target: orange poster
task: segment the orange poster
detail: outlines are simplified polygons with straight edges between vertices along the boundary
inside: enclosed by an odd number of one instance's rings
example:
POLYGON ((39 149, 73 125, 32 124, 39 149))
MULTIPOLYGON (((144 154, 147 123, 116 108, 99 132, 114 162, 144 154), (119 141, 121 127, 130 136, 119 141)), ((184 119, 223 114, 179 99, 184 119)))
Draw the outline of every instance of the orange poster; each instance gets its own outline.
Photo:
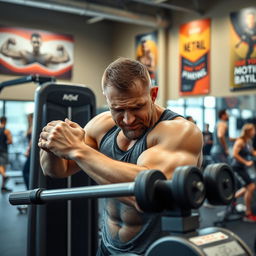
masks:
POLYGON ((180 61, 180 95, 203 95, 209 93, 210 87, 210 23, 210 19, 204 19, 195 21, 185 24, 180 27, 179 36, 180 41, 179 45, 180 61))
POLYGON ((231 22, 231 26, 230 30, 231 34, 231 55, 230 53, 231 59, 230 82, 230 90, 240 90, 256 88, 256 8, 247 8, 241 10, 238 12, 231 13, 230 18, 231 22))

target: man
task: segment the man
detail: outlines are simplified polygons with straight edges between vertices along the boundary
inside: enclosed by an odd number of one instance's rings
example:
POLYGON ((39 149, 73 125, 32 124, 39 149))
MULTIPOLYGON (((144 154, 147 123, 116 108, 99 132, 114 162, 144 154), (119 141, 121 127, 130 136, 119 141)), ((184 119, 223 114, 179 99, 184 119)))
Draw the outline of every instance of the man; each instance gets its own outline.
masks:
POLYGON ((252 56, 254 49, 254 48, 256 45, 256 22, 255 13, 253 12, 249 12, 245 14, 244 19, 244 28, 241 35, 241 40, 237 43, 235 47, 238 48, 242 42, 246 42, 248 44, 248 48, 245 59, 250 59, 252 56))
POLYGON ((186 116, 186 120, 190 121, 191 122, 196 123, 196 122, 193 118, 192 116, 186 116))
POLYGON ((70 59, 68 53, 65 49, 63 45, 61 45, 57 46, 56 50, 60 53, 58 57, 52 54, 42 53, 41 54, 40 49, 42 44, 42 40, 41 35, 37 33, 33 33, 31 36, 31 40, 32 50, 31 52, 26 50, 16 50, 11 47, 16 45, 16 41, 14 38, 10 38, 4 43, 0 49, 0 53, 1 53, 6 56, 17 60, 21 60, 23 65, 26 65, 31 64, 36 62, 44 66, 48 66, 51 64, 56 64, 68 62, 70 59))
POLYGON ((213 145, 211 149, 211 153, 212 159, 215 163, 221 163, 219 162, 229 163, 229 158, 228 160, 229 152, 229 147, 228 143, 230 139, 229 137, 228 128, 228 124, 229 116, 225 109, 220 111, 219 112, 218 114, 219 120, 216 125, 213 134, 213 145))
POLYGON ((210 154, 213 143, 213 136, 212 132, 209 131, 209 125, 207 122, 205 125, 205 130, 203 132, 203 138, 204 142, 203 149, 203 163, 202 165, 203 169, 209 164, 212 162, 211 155, 212 154, 210 154))
MULTIPOLYGON (((177 166, 190 165, 201 166, 202 134, 195 124, 184 119, 174 112, 165 109, 155 104, 157 93, 157 87, 152 87, 147 67, 135 60, 124 58, 120 58, 109 65, 103 74, 102 87, 110 111, 102 113, 91 120, 83 129, 77 124, 69 120, 61 121, 53 121, 46 125, 41 132, 38 145, 41 149, 40 154, 40 161, 44 174, 53 177, 66 177, 75 173, 81 169, 99 184, 108 184, 126 182, 132 182, 139 172, 149 169, 157 169, 162 171, 168 179, 172 178, 173 171, 177 166)), ((139 254, 143 254, 151 243, 161 236, 160 215, 144 214, 138 207, 133 196, 125 198, 107 199, 105 210, 103 217, 101 244, 98 255, 107 255, 127 252, 139 254)))
POLYGON ((150 75, 151 79, 155 79, 155 75, 156 67, 155 58, 148 44, 147 40, 142 40, 141 43, 141 47, 142 53, 141 55, 137 57, 138 62, 139 61, 146 66, 150 75))
POLYGON ((203 153, 204 157, 205 155, 209 156, 210 155, 211 147, 212 149, 213 140, 213 136, 212 132, 209 131, 209 125, 207 122, 205 125, 205 130, 203 132, 204 145, 203 148, 203 153))
POLYGON ((12 144, 12 135, 10 131, 11 130, 6 129, 7 118, 5 117, 1 117, 0 120, 0 173, 2 176, 2 182, 1 191, 4 192, 11 192, 12 190, 7 188, 6 185, 8 178, 6 175, 6 166, 8 163, 8 145, 11 144, 12 144))

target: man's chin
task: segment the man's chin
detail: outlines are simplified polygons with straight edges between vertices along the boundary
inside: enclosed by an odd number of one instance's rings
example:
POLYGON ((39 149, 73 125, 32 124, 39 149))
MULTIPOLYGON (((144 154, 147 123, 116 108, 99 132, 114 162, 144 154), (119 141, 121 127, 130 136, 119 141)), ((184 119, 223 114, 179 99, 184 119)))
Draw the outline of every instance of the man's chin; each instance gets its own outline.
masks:
POLYGON ((143 137, 143 135, 145 131, 139 131, 141 132, 137 131, 123 131, 125 136, 129 139, 132 140, 136 140, 140 138, 142 135, 143 137))

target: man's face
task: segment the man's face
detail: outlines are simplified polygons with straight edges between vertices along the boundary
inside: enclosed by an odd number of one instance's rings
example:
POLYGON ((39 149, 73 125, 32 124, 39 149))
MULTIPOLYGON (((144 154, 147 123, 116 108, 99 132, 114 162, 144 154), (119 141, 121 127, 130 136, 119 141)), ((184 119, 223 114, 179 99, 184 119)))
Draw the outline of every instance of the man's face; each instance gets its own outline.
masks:
POLYGON ((223 120, 228 121, 229 120, 229 116, 227 112, 223 114, 223 120))
POLYGON ((252 14, 247 14, 245 18, 245 22, 247 26, 249 29, 253 29, 255 25, 255 16, 252 14))
POLYGON ((153 102, 151 94, 151 90, 154 88, 149 89, 149 88, 142 85, 141 81, 137 80, 133 86, 127 91, 122 91, 112 86, 106 87, 104 91, 108 105, 111 111, 112 117, 115 122, 122 130, 124 134, 128 139, 132 140, 137 139, 142 135, 143 135, 147 128, 150 127, 152 120, 152 110, 153 102))
POLYGON ((35 36, 31 38, 31 42, 33 50, 33 52, 38 53, 40 49, 41 45, 41 39, 42 38, 38 37, 35 36))

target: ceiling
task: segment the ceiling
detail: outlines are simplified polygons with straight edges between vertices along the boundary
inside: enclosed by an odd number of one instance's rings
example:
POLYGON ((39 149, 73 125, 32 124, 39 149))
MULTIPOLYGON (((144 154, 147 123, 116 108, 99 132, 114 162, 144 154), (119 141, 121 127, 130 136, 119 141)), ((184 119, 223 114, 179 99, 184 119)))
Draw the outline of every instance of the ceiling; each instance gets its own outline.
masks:
POLYGON ((104 20, 111 20, 121 22, 131 23, 141 25, 152 27, 166 27, 170 25, 170 20, 173 12, 178 12, 200 14, 205 13, 210 7, 210 1, 200 0, 0 0, 0 2, 4 2, 9 4, 13 4, 33 7, 74 14, 79 15, 87 16, 87 23, 90 24, 104 20))

